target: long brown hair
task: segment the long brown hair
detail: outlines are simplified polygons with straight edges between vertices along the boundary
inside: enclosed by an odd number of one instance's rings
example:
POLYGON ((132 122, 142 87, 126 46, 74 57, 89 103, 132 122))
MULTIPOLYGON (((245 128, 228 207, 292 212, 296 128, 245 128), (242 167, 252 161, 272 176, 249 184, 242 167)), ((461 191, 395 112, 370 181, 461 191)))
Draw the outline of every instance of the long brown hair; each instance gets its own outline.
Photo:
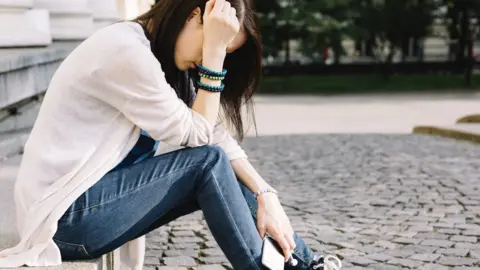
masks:
MULTIPOLYGON (((241 110, 243 104, 245 104, 248 116, 254 121, 252 97, 258 86, 262 69, 262 50, 257 20, 251 0, 228 0, 235 9, 243 12, 237 12, 239 19, 243 19, 242 26, 247 35, 247 40, 243 46, 227 56, 223 65, 228 71, 224 81, 225 88, 221 95, 220 102, 224 113, 223 117, 229 127, 233 127, 236 132, 237 139, 241 141, 244 137, 244 123, 241 110)), ((188 17, 195 8, 200 7, 203 15, 207 0, 160 0, 147 12, 134 20, 143 26, 151 43, 151 50, 160 63, 165 74, 167 82, 174 88, 178 96, 187 104, 191 103, 192 95, 190 88, 190 80, 199 78, 197 73, 192 71, 182 72, 176 66, 174 60, 174 53, 176 41, 188 17)))

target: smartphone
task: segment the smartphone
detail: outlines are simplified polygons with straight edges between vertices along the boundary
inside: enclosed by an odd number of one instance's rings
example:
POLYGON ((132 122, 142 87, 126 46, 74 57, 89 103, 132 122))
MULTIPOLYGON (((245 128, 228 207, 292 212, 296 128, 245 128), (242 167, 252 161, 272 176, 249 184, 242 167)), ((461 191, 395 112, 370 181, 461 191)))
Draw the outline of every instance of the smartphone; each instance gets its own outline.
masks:
POLYGON ((262 256, 262 265, 271 270, 284 270, 285 260, 285 258, 282 251, 280 247, 275 241, 275 240, 268 236, 265 236, 263 241, 262 256))

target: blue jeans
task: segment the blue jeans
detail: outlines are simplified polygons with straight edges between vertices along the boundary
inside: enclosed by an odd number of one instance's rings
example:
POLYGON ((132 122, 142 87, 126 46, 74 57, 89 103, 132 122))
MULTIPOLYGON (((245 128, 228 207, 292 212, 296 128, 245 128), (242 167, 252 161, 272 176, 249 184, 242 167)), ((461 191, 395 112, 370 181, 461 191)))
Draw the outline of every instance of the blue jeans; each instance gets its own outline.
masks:
MULTIPOLYGON (((235 269, 264 269, 261 265, 261 252, 263 243, 256 227, 256 215, 257 203, 251 191, 238 181, 226 154, 216 145, 184 149, 150 158, 134 165, 112 171, 107 174, 74 202, 58 222, 58 229, 53 239, 61 250, 62 260, 92 259, 112 251, 120 246, 178 218, 201 209, 209 228, 219 246, 235 269)), ((306 269, 313 258, 313 253, 295 233, 296 249, 293 256, 300 262, 295 268, 286 264, 286 269, 306 269)))

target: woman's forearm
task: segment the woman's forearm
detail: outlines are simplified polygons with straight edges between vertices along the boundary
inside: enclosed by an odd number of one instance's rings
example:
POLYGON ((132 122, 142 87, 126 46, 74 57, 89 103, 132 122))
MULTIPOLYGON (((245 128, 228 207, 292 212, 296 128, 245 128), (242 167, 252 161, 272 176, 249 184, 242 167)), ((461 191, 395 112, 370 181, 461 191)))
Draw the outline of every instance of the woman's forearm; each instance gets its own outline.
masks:
POLYGON ((231 161, 232 167, 239 180, 253 192, 256 192, 261 189, 268 188, 272 188, 259 174, 247 159, 239 159, 231 161))
MULTIPOLYGON (((199 89, 196 97, 191 109, 200 114, 211 124, 213 128, 216 123, 218 117, 220 104, 220 93, 207 91, 205 90, 199 89)), ((222 50, 204 50, 202 64, 205 67, 214 71, 222 71, 224 61, 226 56, 226 52, 222 52, 222 50)), ((214 86, 219 86, 222 81, 210 80, 202 77, 201 80, 202 83, 214 86)))

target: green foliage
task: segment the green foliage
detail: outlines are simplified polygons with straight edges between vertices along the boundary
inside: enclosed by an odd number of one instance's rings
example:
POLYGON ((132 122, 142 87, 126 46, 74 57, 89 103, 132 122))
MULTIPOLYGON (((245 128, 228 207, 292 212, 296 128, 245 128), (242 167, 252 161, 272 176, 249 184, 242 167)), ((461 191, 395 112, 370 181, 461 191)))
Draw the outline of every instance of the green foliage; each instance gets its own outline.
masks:
POLYGON ((256 1, 257 10, 262 32, 262 36, 265 56, 277 56, 278 52, 282 50, 284 44, 288 41, 294 39, 298 39, 303 37, 305 21, 302 17, 302 12, 304 5, 304 0, 287 0, 283 1, 275 0, 256 1))
POLYGON ((470 91, 480 86, 480 75, 474 74, 472 80, 473 82, 471 87, 466 86, 462 76, 458 75, 394 75, 387 81, 383 80, 377 75, 321 76, 299 76, 279 77, 267 76, 263 78, 260 87, 260 93, 267 94, 307 94, 334 95, 358 93, 391 92, 391 93, 406 92, 431 91, 437 92, 443 90, 449 92, 453 90, 461 90, 470 91))
POLYGON ((352 35, 353 27, 353 17, 355 10, 350 8, 352 4, 355 0, 327 0, 323 1, 305 1, 302 17, 304 18, 306 27, 308 33, 301 43, 302 52, 307 55, 312 56, 316 53, 322 52, 326 48, 332 48, 336 57, 335 62, 338 63, 340 56, 345 54, 345 51, 342 45, 342 41, 347 37, 352 35))
POLYGON ((376 42, 374 43, 377 52, 376 56, 383 61, 391 61, 396 49, 401 47, 403 42, 412 38, 420 39, 426 37, 430 32, 434 17, 434 11, 438 6, 437 1, 431 0, 364 0, 357 1, 353 8, 357 11, 354 20, 357 36, 365 40, 373 37, 376 42))

